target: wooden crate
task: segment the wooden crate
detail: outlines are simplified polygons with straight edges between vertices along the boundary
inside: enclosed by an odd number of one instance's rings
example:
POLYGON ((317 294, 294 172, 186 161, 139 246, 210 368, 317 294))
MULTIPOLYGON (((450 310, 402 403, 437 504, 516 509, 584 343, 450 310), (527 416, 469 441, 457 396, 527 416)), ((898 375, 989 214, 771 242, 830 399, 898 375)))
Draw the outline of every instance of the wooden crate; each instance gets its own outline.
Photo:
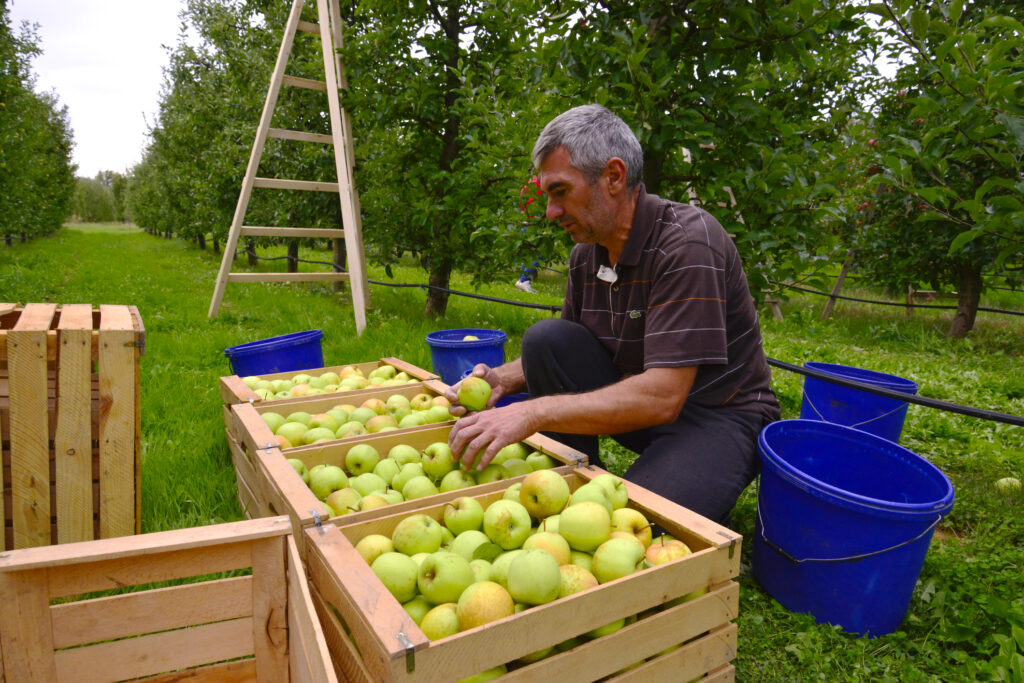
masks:
MULTIPOLYGON (((469 493, 503 490, 511 483, 523 480, 522 476, 395 504, 380 508, 333 517, 326 506, 318 500, 288 462, 287 458, 298 457, 310 468, 318 464, 332 464, 344 467, 345 456, 350 448, 359 443, 370 443, 383 455, 397 444, 408 444, 420 450, 437 441, 447 441, 452 424, 429 425, 360 436, 284 451, 276 447, 266 448, 270 431, 260 418, 256 418, 264 431, 253 429, 243 435, 244 442, 235 440, 227 434, 238 481, 239 500, 247 516, 287 515, 292 519, 294 531, 299 540, 300 552, 306 553, 301 530, 331 520, 339 524, 349 524, 399 512, 408 512, 423 506, 423 501, 435 501, 440 504, 469 493)), ((555 469, 566 472, 588 464, 585 455, 541 434, 536 434, 523 441, 530 447, 547 454, 565 465, 555 469)), ((252 411, 252 406, 244 404, 232 408, 237 414, 252 411)))
MULTIPOLYGON (((607 636, 587 641, 567 651, 509 671, 502 681, 687 681, 707 675, 707 680, 733 680, 739 599, 740 535, 627 481, 631 506, 691 547, 693 554, 431 643, 355 550, 355 543, 368 534, 390 535, 408 510, 345 526, 333 524, 305 529, 311 590, 337 670, 350 681, 427 681, 434 683, 458 680, 570 639, 623 617, 640 615, 636 621, 607 636), (702 587, 710 588, 707 594, 671 607, 668 603, 702 587)), ((604 471, 593 466, 563 473, 573 490, 604 471)), ((423 504, 416 510, 441 521, 444 504, 421 498, 423 504)), ((502 489, 472 494, 485 506, 502 497, 502 489)))
POLYGON ((39 681, 185 680, 337 681, 327 647, 308 589, 308 584, 287 519, 280 517, 0 553, 0 680, 39 681))
POLYGON ((4 548, 11 549, 137 534, 140 527, 140 454, 139 359, 144 351, 144 330, 138 310, 134 306, 28 304, 21 309, 13 304, 0 304, 0 440, 3 466, 1 522, 4 548))
MULTIPOLYGON (((422 381, 439 378, 436 374, 396 358, 386 357, 377 361, 331 366, 320 368, 259 375, 261 378, 270 380, 289 379, 297 374, 303 373, 317 375, 330 371, 338 372, 347 365, 351 365, 360 370, 365 375, 383 365, 392 365, 399 371, 405 371, 410 377, 422 381)), ((249 403, 282 406, 301 401, 304 397, 298 397, 268 401, 261 401, 256 393, 246 385, 238 375, 221 377, 219 383, 222 400, 226 404, 249 403)), ((331 396, 354 393, 355 392, 331 392, 331 396)))

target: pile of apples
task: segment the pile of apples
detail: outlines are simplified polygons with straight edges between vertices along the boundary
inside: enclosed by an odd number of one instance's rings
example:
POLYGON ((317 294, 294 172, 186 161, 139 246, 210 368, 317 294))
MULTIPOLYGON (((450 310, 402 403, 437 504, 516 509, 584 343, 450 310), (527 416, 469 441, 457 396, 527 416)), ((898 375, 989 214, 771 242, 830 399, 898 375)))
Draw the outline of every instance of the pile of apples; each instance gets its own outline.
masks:
POLYGON ((365 376, 360 368, 351 365, 345 366, 338 372, 329 371, 315 376, 307 373, 299 373, 288 379, 267 380, 257 376, 246 376, 241 378, 244 383, 258 395, 261 400, 272 400, 370 388, 377 386, 386 387, 416 383, 420 381, 388 364, 382 364, 365 376))
MULTIPOLYGON (((399 521, 390 537, 373 533, 360 539, 355 548, 429 639, 437 640, 690 554, 688 545, 665 534, 652 541, 651 525, 640 511, 627 507, 628 492, 620 478, 608 473, 600 474, 573 492, 560 473, 538 469, 507 490, 503 497, 484 507, 475 497, 463 496, 444 507, 441 522, 426 514, 414 514, 399 521)), ((531 663, 590 639, 613 633, 637 618, 634 614, 482 674, 474 680, 487 680, 516 666, 531 663)), ((705 588, 678 599, 673 604, 704 594, 705 588)))
POLYGON ((295 411, 285 415, 272 411, 263 412, 261 417, 274 434, 279 446, 284 449, 358 435, 442 422, 454 419, 449 410, 450 402, 444 396, 421 393, 409 398, 401 394, 393 394, 385 399, 375 398, 366 399, 358 405, 340 403, 323 413, 311 414, 305 411, 295 411))
POLYGON ((386 453, 381 453, 370 443, 355 444, 345 454, 344 465, 320 464, 308 469, 301 459, 289 457, 288 461, 308 485, 312 493, 328 507, 333 517, 386 505, 505 479, 543 469, 550 469, 560 464, 548 455, 533 450, 520 442, 502 448, 489 466, 482 470, 463 470, 446 442, 438 440, 420 451, 408 444, 396 444, 386 453))

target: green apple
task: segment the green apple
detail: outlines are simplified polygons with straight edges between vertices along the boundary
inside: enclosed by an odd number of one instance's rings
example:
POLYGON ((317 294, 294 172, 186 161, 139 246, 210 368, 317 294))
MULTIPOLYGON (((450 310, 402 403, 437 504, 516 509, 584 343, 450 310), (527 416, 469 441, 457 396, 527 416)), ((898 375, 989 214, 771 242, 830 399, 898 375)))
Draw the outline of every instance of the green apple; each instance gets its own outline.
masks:
POLYGON ((603 473, 594 477, 590 483, 598 484, 604 489, 614 509, 624 508, 628 501, 628 491, 622 479, 610 473, 603 473))
POLYGON ((349 416, 349 420, 363 423, 364 425, 372 418, 378 415, 374 410, 368 407, 361 406, 352 411, 349 416))
POLYGON ((402 605, 405 610, 414 621, 419 625, 422 621, 424 617, 434 606, 419 594, 415 597, 402 605))
POLYGON ((483 524, 483 530, 491 541, 504 550, 519 549, 531 532, 531 519, 528 511, 519 502, 502 499, 490 504, 485 510, 483 524))
POLYGON ((432 396, 426 393, 419 393, 410 398, 410 405, 413 410, 418 411, 426 411, 432 404, 432 396))
POLYGON ((482 470, 474 471, 474 478, 477 484, 491 483, 495 481, 499 481, 507 478, 507 473, 501 465, 490 464, 482 470))
POLYGON ((609 539, 611 531, 611 516, 609 510, 599 502, 584 501, 568 507, 560 513, 559 524, 559 532, 569 543, 573 549, 588 552, 592 552, 603 543, 609 539))
POLYGON ((399 428, 406 428, 424 425, 426 422, 425 416, 421 413, 414 412, 399 419, 398 424, 399 428))
POLYGON ((560 463, 547 454, 535 451, 526 456, 525 461, 534 471, 545 469, 551 469, 557 467, 560 463))
POLYGON ((367 434, 368 431, 363 423, 353 420, 342 424, 336 432, 336 438, 345 438, 353 436, 367 434))
POLYGON ((459 469, 455 469, 444 476, 441 481, 439 486, 440 492, 446 492, 470 487, 476 484, 475 480, 470 474, 463 470, 459 469))
POLYGON ((432 553, 437 551, 441 546, 443 536, 442 525, 432 518, 419 512, 403 519, 396 525, 391 537, 397 551, 409 555, 422 552, 432 553))
POLYGON ((331 492, 345 488, 349 485, 348 478, 343 470, 339 467, 335 465, 327 465, 326 467, 310 472, 309 488, 316 497, 321 500, 325 500, 331 492))
POLYGON ((322 389, 327 383, 321 378, 318 376, 316 377, 311 377, 306 384, 312 389, 322 389))
POLYGON ((432 608, 423 618, 420 627, 424 634, 431 640, 438 640, 458 633, 459 627, 457 613, 457 604, 453 602, 447 602, 432 608))
POLYGON ((499 466, 506 471, 507 478, 526 475, 532 472, 532 470, 524 460, 518 459, 508 459, 499 466))
POLYGON ((443 511, 443 519, 445 524, 456 536, 468 530, 481 530, 484 514, 483 506, 477 499, 467 496, 462 496, 446 504, 443 511))
POLYGON ((383 379, 390 379, 395 377, 397 370, 395 367, 387 364, 382 364, 369 373, 368 377, 379 377, 383 379))
POLYGON ((419 566, 418 585, 420 593, 429 601, 437 605, 444 603, 457 601, 463 590, 474 582, 474 575, 468 559, 455 552, 440 550, 430 554, 419 566))
POLYGON ((531 535, 524 541, 523 549, 537 549, 546 551, 554 558, 559 566, 569 564, 571 560, 571 549, 567 541, 560 534, 548 531, 541 531, 531 535))
POLYGON ((514 601, 505 588, 491 580, 471 584, 464 590, 457 603, 457 614, 459 626, 459 631, 465 631, 503 618, 514 614, 514 601))
POLYGON ((455 469, 457 464, 453 454, 447 442, 441 441, 430 443, 423 451, 422 456, 423 469, 426 474, 436 480, 440 480, 447 474, 455 469))
POLYGON ((350 479, 350 486, 359 492, 362 496, 366 496, 375 493, 384 491, 387 487, 387 483, 379 476, 371 472, 365 472, 350 479))
POLYGON ((561 475, 550 470, 539 470, 529 473, 522 483, 522 488, 520 494, 520 501, 532 516, 539 520, 548 518, 561 512, 569 501, 571 493, 569 485, 561 475))
POLYGON ((503 553, 491 562, 491 580, 507 588, 507 577, 509 568, 515 557, 524 552, 522 549, 514 549, 503 553))
POLYGON ((372 472, 381 459, 379 452, 372 445, 365 443, 361 443, 352 446, 345 455, 345 466, 349 473, 353 475, 360 475, 368 472, 372 472))
POLYGON ((354 375, 350 375, 342 378, 339 384, 339 389, 343 388, 349 390, 359 390, 367 387, 368 383, 366 379, 360 376, 354 375))
POLYGON ((411 445, 405 444, 397 444, 388 451, 387 457, 394 460, 401 466, 411 463, 421 463, 421 455, 419 451, 411 445))
POLYGON ((395 405, 401 405, 410 406, 410 398, 402 394, 390 394, 385 400, 385 405, 389 408, 395 405))
POLYGON ((394 547, 392 541, 386 536, 379 534, 371 534, 364 537, 357 542, 355 548, 362 558, 370 565, 381 555, 387 552, 394 552, 394 547))
MULTIPOLYGON (((336 406, 324 412, 329 415, 337 421, 339 427, 349 421, 348 416, 348 411, 336 406)), ((337 431, 336 427, 335 431, 337 431)))
POLYGON ((594 552, 592 564, 592 573, 602 584, 631 574, 639 569, 644 558, 643 545, 627 538, 611 538, 600 545, 594 552))
POLYGON ((375 492, 361 498, 359 502, 359 511, 365 511, 378 508, 385 507, 389 504, 388 500, 384 498, 382 492, 375 492))
POLYGON ((378 415, 382 415, 386 413, 387 407, 386 403, 379 398, 369 398, 362 402, 360 406, 362 408, 368 408, 378 415))
POLYGON ((583 568, 589 571, 592 569, 592 554, 576 550, 572 550, 570 556, 570 563, 583 568))
POLYGON ((292 445, 299 445, 303 443, 302 438, 307 430, 306 424, 299 422, 286 422, 280 425, 274 433, 287 439, 292 445))
POLYGON ((405 464, 401 468, 399 473, 394 476, 391 482, 391 487, 397 490, 402 491, 406 483, 410 480, 418 476, 425 476, 422 465, 419 461, 405 464))
POLYGON ((290 458, 286 460, 296 471, 305 483, 309 484, 310 477, 309 472, 305 464, 301 459, 295 458, 290 458))
POLYGON ((623 507, 613 510, 611 517, 613 531, 627 532, 635 536, 643 545, 645 550, 652 543, 652 525, 641 512, 632 508, 623 507))
POLYGON ((645 562, 646 566, 651 567, 690 555, 692 550, 682 541, 670 537, 666 535, 661 535, 648 546, 645 553, 645 562))
POLYGON ((270 380, 258 379, 251 388, 255 391, 257 390, 264 389, 271 391, 273 391, 273 382, 270 380))
POLYGON ((626 625, 626 618, 622 618, 588 632, 585 634, 590 638, 598 638, 618 631, 626 625))
POLYGON ((480 546, 491 542, 484 532, 476 529, 468 529, 458 533, 448 548, 468 561, 474 560, 474 551, 480 546))
POLYGON ((614 508, 604 488, 598 484, 589 482, 576 489, 570 497, 569 505, 572 506, 585 501, 589 501, 602 504, 608 510, 609 516, 614 508))
POLYGON ((403 486, 401 490, 403 496, 405 500, 411 500, 437 494, 439 491, 437 487, 429 478, 424 475, 419 475, 408 480, 403 486))
POLYGON ((391 429, 396 429, 398 426, 398 422, 392 415, 386 414, 377 415, 369 419, 365 424, 367 430, 371 433, 377 433, 391 429))
POLYGON ((470 565, 474 573, 474 582, 478 582, 491 580, 491 563, 482 558, 477 558, 470 561, 470 565))
POLYGON ((378 475, 384 480, 386 484, 390 485, 394 477, 401 469, 400 465, 394 460, 390 458, 383 458, 374 466, 373 473, 378 475))
POLYGON ((319 375, 319 379, 326 385, 336 385, 340 382, 340 378, 338 373, 332 371, 328 371, 319 375))
POLYGON ((286 422, 299 422, 305 425, 307 425, 312 416, 310 413, 303 411, 295 411, 286 416, 286 422))
POLYGON ((385 414, 395 419, 397 425, 401 425, 401 420, 414 414, 410 405, 407 403, 399 403, 388 405, 385 414))
MULTIPOLYGON (((275 393, 271 389, 257 388, 254 392, 260 400, 268 400, 286 397, 275 393)), ((289 392, 281 392, 284 393, 291 393, 289 392)))
POLYGON ((292 384, 303 384, 308 383, 309 380, 312 379, 312 375, 305 373, 299 373, 291 377, 292 384))
POLYGON ((438 423, 454 419, 447 406, 432 405, 424 414, 424 418, 428 424, 438 423))
POLYGON ((522 553, 515 557, 509 567, 507 579, 509 593, 515 601, 531 605, 545 604, 558 598, 561 584, 561 576, 558 563, 550 553, 540 549, 524 549, 522 553))
POLYGON ((507 665, 503 664, 498 666, 459 680, 455 683, 487 683, 498 678, 505 675, 508 671, 507 665))
POLYGON ((392 488, 388 488, 383 492, 377 492, 377 494, 385 498, 389 504, 396 504, 405 500, 400 491, 398 491, 392 488))
POLYGON ((407 602, 416 596, 417 586, 418 568, 415 562, 407 555, 400 552, 386 552, 376 558, 371 566, 373 571, 393 596, 401 603, 407 602))
POLYGON ((525 461, 525 459, 531 450, 524 444, 520 442, 516 442, 505 446, 498 451, 492 461, 493 464, 501 464, 510 459, 517 459, 525 461))
POLYGON ((244 384, 251 389, 254 389, 256 384, 261 381, 261 377, 257 376, 246 376, 241 378, 244 384))
POLYGON ((559 520, 560 516, 557 514, 550 515, 539 522, 537 527, 538 531, 550 531, 556 533, 559 531, 559 520))
POLYGON ((1021 492, 1022 484, 1020 480, 1014 477, 1005 477, 996 481, 994 484, 995 489, 1002 494, 1007 495, 1021 492))
POLYGON ((598 581, 589 570, 574 564, 566 564, 559 567, 561 581, 559 593, 559 597, 565 597, 600 585, 598 581))
POLYGON ((306 445, 326 441, 335 440, 336 438, 334 431, 325 427, 315 427, 307 430, 302 437, 302 443, 306 445))
POLYGON ((492 389, 489 383, 481 377, 474 376, 470 376, 460 383, 457 393, 459 403, 469 411, 481 411, 485 409, 492 393, 492 389))
POLYGON ((262 419, 272 432, 276 433, 276 429, 286 422, 286 418, 278 413, 270 411, 261 414, 262 419))
POLYGON ((520 493, 522 486, 522 482, 517 482, 507 488, 503 494, 503 498, 519 502, 520 500, 520 493))
POLYGON ((455 536, 447 527, 442 524, 442 532, 443 536, 442 543, 442 548, 446 550, 450 548, 450 544, 455 540, 455 536))
POLYGON ((325 503, 330 506, 337 516, 341 516, 348 513, 359 510, 359 505, 362 495, 356 489, 349 487, 345 487, 332 492, 325 498, 325 503))

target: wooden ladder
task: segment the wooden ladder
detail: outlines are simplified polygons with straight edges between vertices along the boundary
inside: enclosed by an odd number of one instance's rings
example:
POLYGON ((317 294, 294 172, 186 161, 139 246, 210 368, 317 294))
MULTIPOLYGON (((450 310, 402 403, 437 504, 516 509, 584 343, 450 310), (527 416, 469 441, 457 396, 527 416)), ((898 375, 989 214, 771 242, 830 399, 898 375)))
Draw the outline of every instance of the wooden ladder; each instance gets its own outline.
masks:
POLYGON ((318 23, 300 20, 305 0, 294 0, 289 15, 225 247, 208 315, 211 319, 219 313, 227 282, 285 281, 350 281, 357 334, 361 334, 366 326, 367 285, 358 194, 353 181, 353 148, 350 118, 339 102, 338 89, 346 86, 344 68, 335 48, 342 44, 342 23, 337 0, 316 0, 318 23), (253 237, 266 236, 297 238, 308 237, 315 238, 344 239, 347 254, 348 272, 329 272, 263 273, 231 272, 239 236, 253 237), (343 228, 260 227, 243 225, 253 188, 330 192, 339 193, 343 228), (267 138, 274 138, 329 145, 333 146, 338 183, 257 177, 257 173, 267 138), (327 95, 331 135, 269 127, 282 85, 324 91, 327 95), (297 31, 320 35, 325 77, 323 82, 286 75, 285 71, 297 31))

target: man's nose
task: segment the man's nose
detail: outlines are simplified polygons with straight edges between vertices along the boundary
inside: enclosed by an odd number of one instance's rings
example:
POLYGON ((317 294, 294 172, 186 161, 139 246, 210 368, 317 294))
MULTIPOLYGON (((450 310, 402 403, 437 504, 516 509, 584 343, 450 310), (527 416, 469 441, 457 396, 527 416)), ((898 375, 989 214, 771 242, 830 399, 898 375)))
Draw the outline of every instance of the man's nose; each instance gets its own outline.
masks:
POLYGON ((558 203, 548 198, 546 209, 546 216, 549 221, 556 221, 559 216, 564 212, 558 203))

